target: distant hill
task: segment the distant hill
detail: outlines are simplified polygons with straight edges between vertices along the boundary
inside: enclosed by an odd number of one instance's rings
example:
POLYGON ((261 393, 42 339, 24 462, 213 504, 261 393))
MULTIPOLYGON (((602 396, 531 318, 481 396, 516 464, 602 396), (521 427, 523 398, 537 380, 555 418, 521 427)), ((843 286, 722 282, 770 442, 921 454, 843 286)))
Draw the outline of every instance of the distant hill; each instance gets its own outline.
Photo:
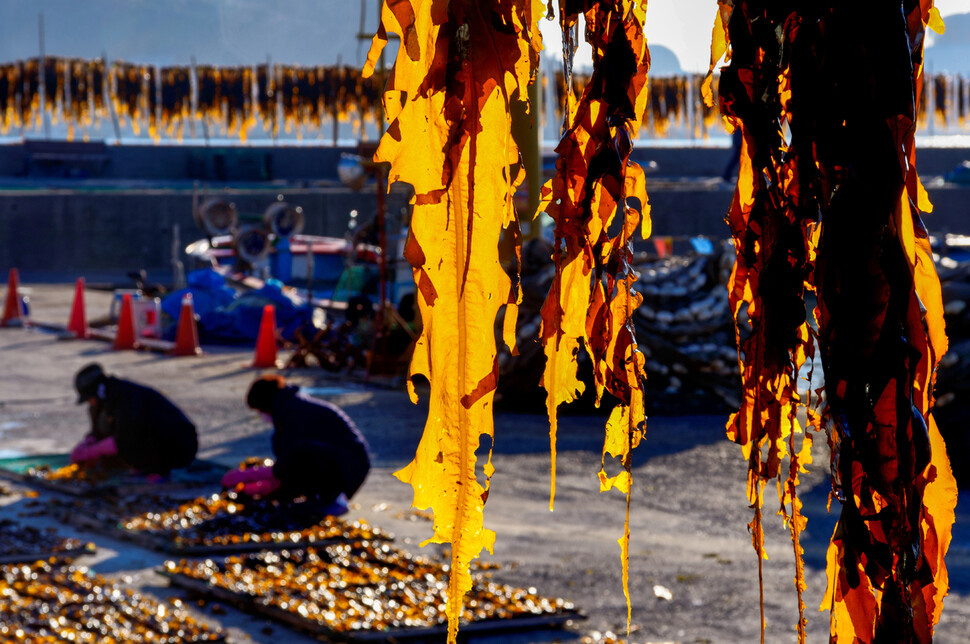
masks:
POLYGON ((650 75, 656 77, 678 75, 683 73, 680 62, 675 52, 664 46, 656 44, 650 44, 649 48, 651 59, 650 75))
POLYGON ((957 73, 966 76, 970 76, 970 13, 948 15, 945 19, 946 30, 944 35, 932 34, 930 46, 926 48, 924 54, 926 71, 934 73, 957 73))

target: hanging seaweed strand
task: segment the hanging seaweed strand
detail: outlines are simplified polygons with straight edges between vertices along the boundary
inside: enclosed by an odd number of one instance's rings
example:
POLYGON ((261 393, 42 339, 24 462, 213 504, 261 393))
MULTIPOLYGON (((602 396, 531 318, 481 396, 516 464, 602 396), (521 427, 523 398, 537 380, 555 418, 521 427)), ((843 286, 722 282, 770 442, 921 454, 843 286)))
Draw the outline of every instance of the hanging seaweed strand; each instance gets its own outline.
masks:
POLYGON ((805 14, 792 60, 793 73, 809 80, 801 99, 806 131, 797 134, 814 139, 819 176, 817 193, 823 219, 817 264, 820 340, 835 451, 832 455, 833 482, 843 508, 828 553, 829 585, 824 605, 830 608, 832 641, 930 643, 948 585, 944 557, 949 543, 957 492, 943 443, 931 415, 934 370, 946 348, 940 288, 920 213, 932 209, 915 170, 914 135, 922 84, 922 47, 926 25, 943 28, 931 1, 905 0, 862 8, 851 2, 805 14))
MULTIPOLYGON (((737 248, 737 260, 729 288, 736 316, 745 401, 728 425, 728 435, 742 446, 749 464, 748 497, 756 513, 750 529, 759 560, 764 556, 761 504, 766 481, 777 476, 781 511, 793 538, 799 610, 798 639, 805 641, 803 604, 804 572, 799 537, 806 523, 797 494, 798 475, 810 461, 811 436, 807 434, 796 452, 796 377, 813 350, 803 302, 805 292, 817 291, 818 342, 824 369, 834 492, 843 507, 828 553, 829 588, 822 606, 831 610, 831 640, 847 642, 930 642, 947 587, 944 557, 949 542, 956 492, 942 440, 931 415, 934 369, 946 348, 939 283, 919 213, 931 208, 915 171, 914 134, 922 83, 922 45, 925 26, 941 25, 931 1, 908 0, 863 6, 853 2, 806 3, 744 0, 719 3, 712 45, 712 65, 727 53, 718 88, 725 121, 742 130, 741 171, 728 219, 737 248), (787 457, 790 463, 783 482, 779 465, 787 457)), ((810 427, 822 425, 816 409, 805 407, 810 427)))
MULTIPOLYGON (((498 310, 506 305, 506 329, 514 331, 517 294, 499 262, 498 245, 502 229, 516 224, 511 196, 522 177, 519 155, 510 133, 510 102, 525 101, 541 44, 535 26, 538 4, 495 0, 454 0, 445 3, 426 0, 390 0, 383 5, 380 27, 369 53, 365 74, 371 75, 390 31, 399 35, 401 44, 383 99, 389 125, 374 160, 391 163, 390 181, 405 181, 414 187, 412 220, 404 255, 412 266, 424 328, 414 352, 409 376, 425 375, 431 385, 428 420, 414 460, 396 475, 414 488, 414 507, 434 511, 434 533, 426 542, 451 543, 451 564, 447 606, 449 643, 455 641, 465 593, 471 586, 469 562, 494 543, 494 532, 484 527, 484 506, 492 473, 491 453, 480 469, 475 458, 481 436, 493 437, 492 405, 497 375, 495 329, 498 310)), ((408 390, 416 401, 413 383, 408 390)))
POLYGON ((637 276, 631 266, 631 240, 638 227, 645 239, 650 233, 649 209, 642 169, 629 157, 646 108, 646 84, 650 58, 643 32, 646 5, 626 0, 611 2, 559 2, 567 89, 570 85, 573 38, 581 12, 586 24, 585 34, 593 53, 593 71, 575 107, 569 100, 571 92, 567 90, 566 130, 557 148, 556 174, 543 189, 541 209, 555 220, 555 277, 542 310, 541 338, 547 359, 542 384, 546 388, 552 458, 550 509, 555 494, 555 445, 558 407, 575 399, 584 389, 577 375, 577 356, 583 346, 592 358, 597 404, 607 390, 619 400, 607 423, 600 480, 602 492, 615 487, 628 497, 624 535, 619 539, 629 626, 630 600, 628 585, 629 503, 631 484, 631 452, 641 440, 645 421, 642 384, 644 358, 637 348, 630 317, 642 299, 633 289, 637 276), (606 473, 607 457, 618 458, 624 470, 612 477, 606 473))
POLYGON ((801 534, 805 523, 797 493, 798 475, 810 461, 811 434, 803 434, 796 415, 799 404, 798 373, 813 354, 813 343, 803 302, 812 271, 817 210, 799 199, 798 151, 785 139, 784 126, 792 124, 791 81, 785 49, 786 27, 793 8, 787 2, 746 1, 719 4, 712 40, 712 66, 727 52, 730 63, 722 68, 718 88, 722 113, 729 128, 740 128, 743 140, 738 181, 727 219, 738 255, 729 285, 729 300, 735 318, 743 392, 741 409, 729 418, 727 436, 740 445, 749 468, 747 495, 755 514, 749 526, 758 561, 762 643, 765 629, 762 562, 765 558, 762 508, 766 483, 777 480, 780 512, 791 535, 795 559, 799 642, 805 642, 801 534))

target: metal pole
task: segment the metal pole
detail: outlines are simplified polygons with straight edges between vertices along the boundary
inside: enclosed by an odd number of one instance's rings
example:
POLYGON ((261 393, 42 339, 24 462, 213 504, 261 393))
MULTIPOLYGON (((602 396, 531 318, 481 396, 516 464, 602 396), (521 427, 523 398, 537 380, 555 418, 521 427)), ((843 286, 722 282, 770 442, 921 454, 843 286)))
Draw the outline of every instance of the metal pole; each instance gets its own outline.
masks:
POLYGON ((375 317, 374 332, 370 357, 367 361, 367 368, 366 379, 370 378, 374 362, 379 353, 383 356, 386 348, 384 328, 386 303, 387 303, 387 266, 386 262, 387 248, 385 225, 386 219, 386 205, 385 168, 379 164, 374 164, 374 172, 376 181, 378 244, 380 253, 378 257, 379 277, 379 302, 375 317))
POLYGON ((273 78, 274 94, 274 121, 272 129, 272 138, 274 146, 277 144, 279 125, 285 118, 285 113, 283 109, 283 100, 278 74, 271 62, 269 54, 267 54, 267 78, 273 78))
POLYGON ((376 171, 377 209, 378 243, 381 252, 378 259, 379 275, 379 303, 378 320, 379 326, 383 319, 383 313, 387 297, 387 256, 386 225, 386 189, 384 183, 384 168, 377 164, 376 171))
MULTIPOLYGON (((706 140, 708 138, 707 123, 705 117, 704 107, 703 103, 703 99, 701 98, 698 103, 698 106, 700 110, 699 117, 701 133, 701 137, 706 140)), ((697 78, 695 74, 692 78, 692 82, 697 83, 697 78)))
MULTIPOLYGON (((386 84, 387 76, 385 54, 386 56, 386 48, 382 48, 379 59, 379 65, 381 81, 386 84)), ((379 141, 382 137, 385 127, 383 107, 382 109, 378 110, 379 115, 378 132, 377 140, 379 141)), ((383 3, 383 0, 376 0, 377 4, 377 16, 378 22, 380 22, 383 3)))
MULTIPOLYGON (((195 79, 195 113, 200 115, 199 108, 199 86, 195 56, 193 55, 190 59, 192 79, 195 79)), ((202 113, 200 117, 205 145, 207 148, 209 144, 209 132, 206 114, 202 113)))
POLYGON ((306 244, 306 261, 307 283, 307 319, 306 324, 309 329, 313 327, 313 319, 314 299, 313 288, 315 264, 312 239, 307 239, 306 244))
POLYGON ((184 267, 180 257, 181 248, 180 233, 180 225, 176 222, 173 226, 173 233, 171 253, 171 259, 173 271, 173 289, 177 290, 185 287, 185 278, 184 267))
MULTIPOLYGON (((338 130, 339 126, 338 122, 339 116, 336 100, 339 95, 339 88, 334 88, 334 100, 331 108, 332 116, 332 131, 333 147, 338 147, 338 130)), ((338 55, 336 68, 339 70, 341 63, 341 58, 339 54, 338 55)))
POLYGON ((556 93, 557 75, 558 71, 554 67, 553 61, 545 57, 540 57, 540 69, 541 75, 536 82, 541 82, 544 90, 543 103, 543 114, 545 118, 542 139, 544 139, 551 129, 551 134, 548 138, 557 143, 562 134, 556 112, 559 106, 556 93))
MULTIPOLYGON (((68 133, 72 132, 72 124, 69 122, 72 103, 71 89, 71 76, 73 63, 65 60, 63 74, 63 81, 62 114, 65 122, 68 126, 68 133)), ((81 125, 79 121, 78 126, 81 125)))
POLYGON ((154 86, 152 89, 155 99, 155 108, 150 117, 154 120, 155 126, 154 130, 156 143, 161 139, 162 133, 162 87, 161 68, 157 64, 153 66, 154 72, 154 86))
POLYGON ((267 122, 270 129, 271 138, 275 143, 276 131, 276 120, 277 116, 276 112, 275 87, 271 57, 267 52, 266 59, 266 76, 267 110, 263 117, 267 122), (273 107, 271 114, 269 106, 271 103, 273 107))
POLYGON ((695 99, 692 78, 690 75, 684 75, 684 81, 686 88, 687 126, 689 130, 689 138, 692 142, 696 137, 696 114, 695 99))
POLYGON ((51 135, 50 128, 50 123, 47 117, 46 100, 46 79, 45 33, 43 12, 39 12, 38 17, 39 55, 39 87, 41 118, 46 139, 50 139, 51 135))
POLYGON ((528 86, 529 106, 519 100, 510 106, 512 135, 519 148, 526 174, 526 183, 528 191, 528 204, 522 227, 523 238, 530 239, 541 235, 541 221, 534 217, 539 204, 542 184, 542 153, 541 146, 542 132, 540 120, 542 106, 540 82, 538 79, 528 86))

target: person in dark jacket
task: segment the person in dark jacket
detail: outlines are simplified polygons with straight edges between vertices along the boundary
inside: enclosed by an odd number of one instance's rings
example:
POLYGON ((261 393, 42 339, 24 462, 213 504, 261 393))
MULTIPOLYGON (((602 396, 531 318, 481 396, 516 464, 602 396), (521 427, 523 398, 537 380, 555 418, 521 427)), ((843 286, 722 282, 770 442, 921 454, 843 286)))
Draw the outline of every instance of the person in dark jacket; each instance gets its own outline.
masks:
POLYGON ((300 393, 296 386, 287 386, 284 377, 271 374, 255 380, 248 393, 247 404, 275 426, 271 441, 275 461, 272 466, 230 471, 223 479, 223 486, 236 489, 241 483, 243 492, 251 495, 270 496, 281 499, 312 498, 319 507, 334 503, 345 504, 361 487, 370 469, 369 447, 353 421, 339 408, 327 402, 300 393))
POLYGON ((117 456, 127 465, 141 473, 155 475, 167 475, 171 470, 187 466, 194 460, 198 446, 196 428, 183 412, 158 391, 146 386, 105 374, 100 364, 92 363, 80 370, 75 377, 75 387, 78 392, 77 404, 88 403, 92 427, 91 431, 71 452, 71 462, 90 464, 117 456))

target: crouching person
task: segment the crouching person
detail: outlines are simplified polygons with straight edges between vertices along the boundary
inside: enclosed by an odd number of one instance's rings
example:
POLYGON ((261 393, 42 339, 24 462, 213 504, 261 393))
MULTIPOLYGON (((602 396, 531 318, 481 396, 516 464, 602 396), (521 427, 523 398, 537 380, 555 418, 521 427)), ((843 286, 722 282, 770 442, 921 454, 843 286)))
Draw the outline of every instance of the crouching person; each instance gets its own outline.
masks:
POLYGON ((166 476, 172 470, 187 466, 194 460, 198 446, 196 428, 181 410, 159 392, 146 386, 105 374, 100 364, 92 363, 80 370, 75 377, 75 387, 78 393, 78 404, 88 403, 92 429, 71 453, 71 462, 86 465, 120 460, 126 465, 143 474, 166 476))
POLYGON ((299 393, 296 386, 287 386, 284 378, 278 374, 260 377, 251 385, 246 403, 274 426, 271 442, 275 461, 273 465, 229 472, 223 479, 223 487, 240 490, 244 493, 287 501, 303 497, 326 514, 340 514, 345 511, 347 502, 361 487, 370 469, 369 449, 366 441, 352 420, 339 408, 327 402, 299 393))

